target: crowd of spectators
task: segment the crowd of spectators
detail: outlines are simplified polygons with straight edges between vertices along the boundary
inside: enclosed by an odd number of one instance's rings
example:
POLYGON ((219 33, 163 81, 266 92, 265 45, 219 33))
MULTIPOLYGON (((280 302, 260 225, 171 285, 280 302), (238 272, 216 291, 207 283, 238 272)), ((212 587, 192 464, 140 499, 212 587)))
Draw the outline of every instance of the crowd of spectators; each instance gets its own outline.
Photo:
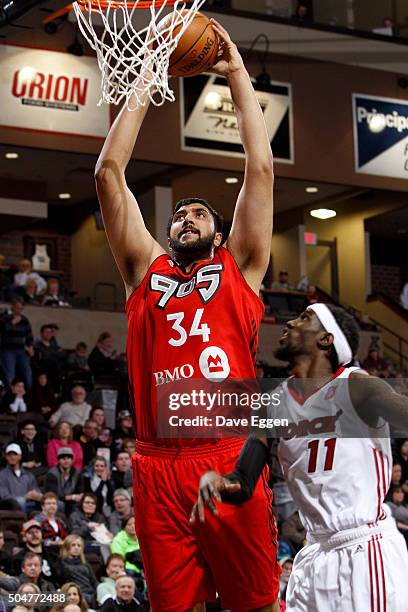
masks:
MULTIPOLYGON (((89 355, 87 345, 80 341, 72 351, 63 348, 58 339, 58 326, 52 323, 41 326, 39 338, 34 338, 30 323, 24 313, 23 295, 12 296, 10 307, 0 313, 0 444, 3 451, 0 458, 0 606, 7 611, 14 607, 8 600, 8 593, 66 594, 66 603, 54 598, 48 606, 36 605, 34 609, 74 612, 90 610, 149 610, 138 541, 135 532, 132 504, 133 489, 132 484, 131 456, 135 449, 131 415, 126 404, 127 388, 117 406, 116 415, 95 400, 95 389, 107 386, 120 395, 127 386, 125 358, 116 352, 112 335, 107 332, 101 334, 89 355)), ((25 264, 19 272, 19 280, 30 294, 38 278, 25 264)), ((57 295, 49 282, 44 296, 57 295)), ((28 612, 29 607, 15 612, 28 612)))

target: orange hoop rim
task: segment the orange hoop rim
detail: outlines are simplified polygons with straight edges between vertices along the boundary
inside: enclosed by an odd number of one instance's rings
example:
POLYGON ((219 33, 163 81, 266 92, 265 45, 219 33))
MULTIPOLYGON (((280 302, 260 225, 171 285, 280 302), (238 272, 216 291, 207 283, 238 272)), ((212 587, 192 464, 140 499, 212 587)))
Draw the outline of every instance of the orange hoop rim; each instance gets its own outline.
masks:
POLYGON ((131 0, 76 0, 76 4, 83 10, 88 10, 90 5, 90 7, 95 10, 105 9, 111 9, 115 10, 126 7, 130 9, 136 8, 139 9, 149 9, 153 4, 159 8, 165 4, 169 6, 173 6, 177 0, 141 0, 137 1, 131 0))

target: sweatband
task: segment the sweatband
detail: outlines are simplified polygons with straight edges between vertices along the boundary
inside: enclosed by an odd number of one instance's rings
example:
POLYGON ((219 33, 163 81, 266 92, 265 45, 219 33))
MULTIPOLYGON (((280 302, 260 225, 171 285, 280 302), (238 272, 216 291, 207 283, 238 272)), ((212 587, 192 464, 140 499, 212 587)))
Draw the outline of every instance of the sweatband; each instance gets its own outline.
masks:
POLYGON ((308 306, 307 310, 313 310, 326 331, 333 335, 333 343, 337 354, 339 365, 346 365, 352 361, 353 357, 352 351, 346 337, 337 322, 330 310, 324 303, 318 303, 308 306))
POLYGON ((229 480, 239 482, 241 486, 240 492, 234 493, 222 492, 221 497, 224 502, 234 504, 238 504, 248 500, 252 495, 260 475, 263 469, 268 462, 269 454, 267 446, 260 441, 257 437, 250 435, 242 448, 234 470, 233 472, 223 475, 229 480))

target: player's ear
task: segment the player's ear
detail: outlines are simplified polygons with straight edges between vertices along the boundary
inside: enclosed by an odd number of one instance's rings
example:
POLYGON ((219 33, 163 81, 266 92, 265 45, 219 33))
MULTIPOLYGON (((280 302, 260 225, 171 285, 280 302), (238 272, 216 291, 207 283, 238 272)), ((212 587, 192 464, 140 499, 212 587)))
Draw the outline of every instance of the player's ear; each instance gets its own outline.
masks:
POLYGON ((326 331, 322 331, 319 335, 317 339, 317 343, 319 348, 323 350, 327 350, 331 348, 333 345, 334 338, 332 334, 326 331))
POLYGON ((222 234, 221 232, 217 232, 215 235, 214 242, 215 243, 213 243, 215 247, 219 247, 221 245, 222 239, 222 234))

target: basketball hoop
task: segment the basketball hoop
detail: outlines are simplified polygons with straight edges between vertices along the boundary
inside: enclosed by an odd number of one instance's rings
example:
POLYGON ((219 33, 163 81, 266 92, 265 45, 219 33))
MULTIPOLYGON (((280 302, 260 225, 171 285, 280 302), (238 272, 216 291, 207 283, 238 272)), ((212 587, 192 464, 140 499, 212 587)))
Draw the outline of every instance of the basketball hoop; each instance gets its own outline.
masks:
POLYGON ((72 3, 81 32, 96 53, 99 67, 101 71, 101 98, 99 105, 103 102, 118 105, 124 100, 130 111, 146 104, 147 98, 158 107, 166 101, 174 101, 175 97, 168 81, 169 58, 186 29, 205 0, 122 0, 78 0, 72 3), (148 25, 137 29, 136 9, 150 9, 150 20, 148 25), (173 11, 163 24, 163 17, 169 13, 164 10, 171 7, 173 11), (187 9, 187 3, 192 5, 187 9))

